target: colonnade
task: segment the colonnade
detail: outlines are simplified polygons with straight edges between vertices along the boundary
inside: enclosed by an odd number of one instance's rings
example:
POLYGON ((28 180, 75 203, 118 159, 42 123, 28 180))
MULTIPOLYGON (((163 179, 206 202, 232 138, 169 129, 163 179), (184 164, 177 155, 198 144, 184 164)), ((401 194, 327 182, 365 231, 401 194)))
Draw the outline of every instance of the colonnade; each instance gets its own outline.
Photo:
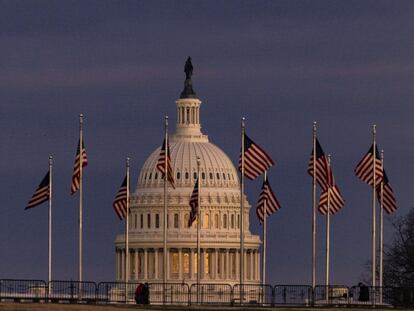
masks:
MULTIPOLYGON (((203 281, 218 282, 228 281, 237 283, 239 279, 240 253, 239 249, 208 248, 206 249, 201 249, 201 274, 200 276, 203 281)), ((163 248, 139 248, 137 249, 130 249, 130 273, 129 280, 142 281, 163 281, 163 248)), ((197 278, 197 250, 192 248, 170 248, 169 252, 167 268, 167 278, 170 282, 179 281, 195 281, 197 278)), ((260 252, 256 249, 246 249, 244 254, 245 272, 245 281, 260 281, 260 252)), ((125 250, 120 248, 116 250, 116 280, 125 280, 125 250)))
POLYGON ((181 125, 196 124, 198 125, 200 123, 199 116, 200 109, 199 105, 195 106, 190 106, 192 107, 186 106, 182 106, 177 108, 177 124, 181 125))

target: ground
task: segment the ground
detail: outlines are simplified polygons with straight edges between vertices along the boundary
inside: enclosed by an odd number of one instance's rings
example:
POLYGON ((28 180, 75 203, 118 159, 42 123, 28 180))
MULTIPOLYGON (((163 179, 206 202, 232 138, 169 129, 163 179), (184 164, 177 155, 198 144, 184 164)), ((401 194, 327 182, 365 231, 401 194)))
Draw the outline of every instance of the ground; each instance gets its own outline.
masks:
MULTIPOLYGON (((88 305, 66 304, 46 304, 24 303, 0 303, 0 310, 11 311, 127 311, 132 309, 146 311, 148 310, 153 311, 159 310, 178 311, 190 310, 193 311, 209 310, 214 311, 238 311, 236 310, 254 311, 258 310, 263 311, 273 310, 282 311, 286 310, 291 311, 305 311, 309 310, 314 311, 338 311, 338 308, 285 308, 281 307, 277 308, 266 308, 246 307, 242 308, 234 307, 209 307, 201 306, 203 307, 169 306, 164 307, 160 306, 155 306, 145 307, 133 305, 88 305)), ((372 308, 346 308, 346 311, 366 311, 372 308)), ((388 311, 391 309, 374 309, 377 311, 388 311)))

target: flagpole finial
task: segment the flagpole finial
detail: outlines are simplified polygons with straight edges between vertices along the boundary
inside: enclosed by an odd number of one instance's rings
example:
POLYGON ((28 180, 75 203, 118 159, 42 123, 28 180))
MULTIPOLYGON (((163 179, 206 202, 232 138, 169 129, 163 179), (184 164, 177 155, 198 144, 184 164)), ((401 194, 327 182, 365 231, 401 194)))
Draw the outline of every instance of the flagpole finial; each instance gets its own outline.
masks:
POLYGON ((384 158, 384 149, 381 149, 381 160, 385 159, 384 158))
POLYGON ((51 165, 53 160, 53 156, 51 154, 49 157, 49 164, 51 165))
POLYGON ((375 123, 372 127, 373 133, 374 134, 376 134, 376 127, 375 123))
POLYGON ((129 167, 130 163, 130 157, 127 157, 126 160, 126 166, 129 167))
POLYGON ((331 154, 328 154, 328 163, 330 166, 331 160, 331 154))
POLYGON ((164 119, 165 121, 165 126, 168 126, 168 118, 169 118, 167 114, 166 114, 164 119))
POLYGON ((243 116, 241 119, 241 124, 244 129, 245 126, 245 122, 246 118, 243 116))

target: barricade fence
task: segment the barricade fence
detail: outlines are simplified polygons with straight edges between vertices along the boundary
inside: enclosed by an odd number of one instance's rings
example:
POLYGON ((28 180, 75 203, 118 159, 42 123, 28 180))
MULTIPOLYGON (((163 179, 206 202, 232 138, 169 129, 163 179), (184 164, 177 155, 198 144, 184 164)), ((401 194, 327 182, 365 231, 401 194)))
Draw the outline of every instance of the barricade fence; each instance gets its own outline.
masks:
POLYGON ((42 280, 0 279, 0 301, 52 303, 69 303, 128 304, 141 303, 179 305, 212 305, 235 306, 245 305, 264 306, 336 306, 340 305, 344 306, 361 305, 392 307, 414 307, 414 287, 375 287, 363 286, 319 285, 313 288, 307 285, 280 285, 238 284, 232 285, 224 283, 205 283, 188 285, 187 283, 152 283, 144 284, 137 282, 86 282, 54 280, 48 283, 42 280), (139 287, 146 287, 146 300, 141 299, 135 294, 139 287))

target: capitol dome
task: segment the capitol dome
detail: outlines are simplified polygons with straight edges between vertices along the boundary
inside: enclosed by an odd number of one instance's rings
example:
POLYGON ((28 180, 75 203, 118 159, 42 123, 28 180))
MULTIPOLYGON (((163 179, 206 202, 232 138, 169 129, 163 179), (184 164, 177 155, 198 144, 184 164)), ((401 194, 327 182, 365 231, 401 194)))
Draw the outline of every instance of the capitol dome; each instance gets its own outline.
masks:
MULTIPOLYGON (((184 89, 176 103, 177 110, 176 129, 174 135, 168 135, 171 163, 175 188, 168 186, 166 198, 168 207, 167 220, 167 237, 168 249, 166 278, 167 282, 184 282, 190 285, 196 282, 197 274, 197 221, 189 228, 188 221, 190 213, 190 198, 196 182, 198 169, 197 158, 200 164, 200 238, 201 250, 200 263, 201 281, 205 283, 214 283, 225 282, 231 284, 240 283, 240 186, 237 170, 227 155, 218 147, 209 141, 209 137, 201 132, 200 109, 202 103, 193 90, 191 78, 187 76, 184 89)), ((157 167, 161 146, 151 153, 140 170, 136 189, 130 196, 129 237, 129 268, 125 268, 125 235, 118 235, 115 241, 116 251, 116 280, 125 280, 126 273, 128 279, 143 282, 162 282, 164 278, 163 254, 164 198, 164 179, 157 167)), ((249 215, 250 205, 244 195, 244 247, 245 283, 257 284, 260 282, 260 237, 249 232, 249 215)))

